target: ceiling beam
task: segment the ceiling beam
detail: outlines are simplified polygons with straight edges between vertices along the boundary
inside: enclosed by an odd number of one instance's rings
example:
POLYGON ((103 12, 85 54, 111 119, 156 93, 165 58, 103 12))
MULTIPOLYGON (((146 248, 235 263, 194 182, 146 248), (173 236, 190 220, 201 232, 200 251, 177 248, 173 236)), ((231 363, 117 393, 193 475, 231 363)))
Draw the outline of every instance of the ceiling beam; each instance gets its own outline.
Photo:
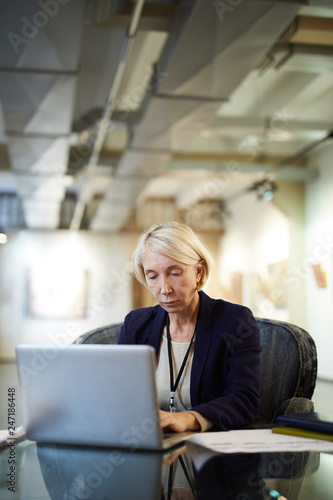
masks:
MULTIPOLYGON (((152 149, 148 148, 130 148, 129 151, 154 155, 163 154, 171 155, 171 161, 201 162, 203 161, 208 162, 218 162, 225 163, 229 162, 252 163, 264 163, 272 165, 286 160, 289 156, 285 155, 273 155, 259 154, 254 158, 250 160, 249 159, 248 155, 243 155, 239 153, 218 153, 196 152, 177 151, 152 149)), ((121 151, 118 149, 110 150, 103 149, 101 152, 101 157, 103 165, 107 165, 110 160, 121 156, 121 151)), ((293 162, 295 165, 306 166, 307 163, 305 158, 299 158, 293 162)))
POLYGON ((293 24, 294 33, 289 37, 289 43, 333 46, 333 18, 329 18, 309 16, 298 16, 293 24))
POLYGON ((303 166, 295 164, 281 167, 279 165, 265 162, 249 162, 243 159, 238 160, 234 159, 223 163, 219 160, 202 161, 184 160, 171 160, 166 166, 167 172, 173 172, 185 170, 191 171, 198 170, 203 170, 210 171, 212 175, 224 172, 228 175, 233 178, 251 175, 263 174, 267 176, 277 177, 277 178, 290 181, 305 182, 317 178, 318 174, 318 169, 312 166, 305 168, 303 166))
MULTIPOLYGON (((138 27, 138 31, 158 31, 169 32, 178 9, 178 5, 170 5, 154 3, 150 3, 144 5, 138 27)), ((106 21, 97 23, 91 23, 85 22, 86 26, 92 26, 110 29, 127 29, 130 22, 133 9, 133 2, 127 2, 121 12, 114 15, 106 21)))
POLYGON ((261 131, 283 132, 290 131, 291 133, 295 132, 299 136, 304 135, 307 137, 312 134, 318 138, 318 134, 323 134, 323 137, 332 127, 332 123, 316 121, 297 120, 290 111, 290 114, 287 108, 278 110, 270 116, 263 117, 253 116, 226 116, 222 115, 214 118, 209 125, 209 130, 216 130, 221 129, 222 133, 224 128, 226 131, 239 128, 243 131, 243 135, 254 133, 261 131))
MULTIPOLYGON (((287 156, 283 155, 271 155, 259 154, 254 158, 250 160, 248 155, 244 155, 235 153, 205 153, 201 152, 189 153, 176 153, 172 153, 172 160, 183 161, 201 162, 202 161, 228 163, 226 162, 253 163, 257 164, 264 163, 274 165, 278 163, 287 159, 287 156)), ((297 165, 304 166, 306 165, 306 161, 303 157, 293 162, 297 165)))

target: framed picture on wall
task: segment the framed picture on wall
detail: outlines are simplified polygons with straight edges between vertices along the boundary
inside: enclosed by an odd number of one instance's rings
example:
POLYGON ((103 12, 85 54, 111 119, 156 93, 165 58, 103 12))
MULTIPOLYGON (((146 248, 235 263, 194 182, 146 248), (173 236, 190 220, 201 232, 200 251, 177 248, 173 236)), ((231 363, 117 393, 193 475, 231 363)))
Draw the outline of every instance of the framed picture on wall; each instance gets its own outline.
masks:
POLYGON ((87 312, 88 278, 88 270, 80 268, 74 268, 59 270, 59 266, 53 267, 41 265, 37 267, 26 270, 25 279, 25 314, 30 317, 48 319, 59 319, 82 318, 86 316, 87 312))
POLYGON ((238 304, 242 304, 243 281, 243 277, 242 273, 238 271, 234 271, 229 274, 229 280, 226 286, 222 286, 223 293, 223 297, 227 300, 238 304))
POLYGON ((322 269, 320 264, 314 264, 312 267, 314 274, 314 275, 318 288, 326 288, 327 286, 326 274, 322 269))
POLYGON ((279 307, 286 307, 287 303, 286 295, 287 293, 286 287, 287 285, 287 279, 288 263, 286 260, 269 264, 267 267, 267 296, 274 306, 279 307))

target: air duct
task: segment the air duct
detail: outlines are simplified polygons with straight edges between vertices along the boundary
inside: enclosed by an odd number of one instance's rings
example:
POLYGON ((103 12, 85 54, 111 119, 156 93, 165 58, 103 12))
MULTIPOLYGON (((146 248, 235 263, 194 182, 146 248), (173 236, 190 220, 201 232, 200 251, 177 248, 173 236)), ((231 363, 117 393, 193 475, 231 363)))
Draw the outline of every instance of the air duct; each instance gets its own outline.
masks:
POLYGON ((5 2, 1 9, 0 30, 1 46, 5 48, 0 54, 0 99, 3 104, 3 115, 12 170, 17 178, 18 190, 24 208, 26 224, 29 228, 54 229, 58 228, 61 202, 65 193, 64 177, 66 172, 77 74, 80 50, 80 37, 82 26, 84 3, 80 0, 18 0, 14 2, 5 2))

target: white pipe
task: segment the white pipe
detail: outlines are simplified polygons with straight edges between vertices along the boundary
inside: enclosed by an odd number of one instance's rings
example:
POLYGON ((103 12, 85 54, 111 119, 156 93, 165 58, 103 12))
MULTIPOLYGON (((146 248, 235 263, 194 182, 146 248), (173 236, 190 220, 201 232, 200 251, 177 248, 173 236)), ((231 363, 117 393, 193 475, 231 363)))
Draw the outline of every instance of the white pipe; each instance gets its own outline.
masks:
POLYGON ((126 34, 119 59, 116 72, 108 97, 106 104, 103 111, 103 115, 99 123, 96 138, 91 156, 85 168, 85 177, 79 198, 76 204, 72 220, 69 228, 77 231, 80 227, 85 208, 90 198, 90 181, 95 173, 100 153, 111 118, 113 112, 117 101, 116 99, 118 94, 123 77, 129 55, 136 35, 137 29, 145 0, 137 0, 133 11, 129 28, 126 34))

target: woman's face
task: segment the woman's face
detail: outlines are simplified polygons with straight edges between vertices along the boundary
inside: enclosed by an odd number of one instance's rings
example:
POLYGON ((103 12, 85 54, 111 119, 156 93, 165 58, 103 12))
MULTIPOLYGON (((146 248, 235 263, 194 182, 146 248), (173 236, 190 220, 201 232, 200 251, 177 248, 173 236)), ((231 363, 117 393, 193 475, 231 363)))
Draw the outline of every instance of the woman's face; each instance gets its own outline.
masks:
POLYGON ((183 264, 165 255, 147 249, 144 256, 143 263, 144 272, 147 284, 159 305, 169 313, 177 313, 184 312, 191 305, 193 300, 197 297, 197 284, 200 280, 202 272, 201 264, 194 266, 183 264))

